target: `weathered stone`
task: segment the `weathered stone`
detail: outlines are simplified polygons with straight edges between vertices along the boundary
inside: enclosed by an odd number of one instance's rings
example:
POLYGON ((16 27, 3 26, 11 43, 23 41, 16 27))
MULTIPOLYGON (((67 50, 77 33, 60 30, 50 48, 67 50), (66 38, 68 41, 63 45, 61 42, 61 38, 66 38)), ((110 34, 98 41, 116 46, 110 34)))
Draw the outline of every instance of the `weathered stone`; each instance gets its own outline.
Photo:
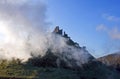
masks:
POLYGON ((63 30, 58 28, 60 27, 58 26, 57 25, 53 32, 57 34, 62 35, 63 34, 63 30))

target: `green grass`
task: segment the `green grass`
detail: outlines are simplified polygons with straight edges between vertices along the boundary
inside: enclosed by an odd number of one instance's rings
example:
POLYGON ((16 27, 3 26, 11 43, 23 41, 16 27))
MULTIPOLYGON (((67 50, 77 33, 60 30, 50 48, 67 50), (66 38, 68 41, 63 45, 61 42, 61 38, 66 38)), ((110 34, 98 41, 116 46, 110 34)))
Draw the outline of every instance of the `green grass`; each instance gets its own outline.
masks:
POLYGON ((0 60, 0 79, 8 78, 11 79, 9 78, 26 79, 108 79, 108 77, 114 77, 111 79, 120 79, 119 73, 116 73, 116 71, 111 70, 107 67, 99 63, 93 62, 94 63, 90 63, 84 66, 78 71, 76 71, 68 69, 59 68, 45 67, 47 68, 41 67, 37 67, 27 64, 23 63, 22 64, 20 60, 17 60, 13 59, 12 61, 2 60, 0 60))
POLYGON ((20 60, 14 60, 14 59, 11 61, 1 60, 0 63, 0 78, 2 77, 6 78, 4 77, 9 78, 14 78, 29 79, 79 79, 77 76, 77 74, 75 74, 75 71, 64 69, 56 68, 46 67, 48 68, 39 67, 35 67, 27 64, 23 64, 20 62, 18 61, 20 60))

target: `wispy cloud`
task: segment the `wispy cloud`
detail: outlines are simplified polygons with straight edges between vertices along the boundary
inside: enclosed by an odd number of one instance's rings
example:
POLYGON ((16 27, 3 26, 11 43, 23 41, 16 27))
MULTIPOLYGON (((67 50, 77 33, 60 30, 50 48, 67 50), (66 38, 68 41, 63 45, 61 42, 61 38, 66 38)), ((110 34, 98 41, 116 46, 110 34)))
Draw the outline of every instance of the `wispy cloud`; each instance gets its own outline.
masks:
POLYGON ((106 32, 108 36, 112 39, 116 40, 120 40, 120 31, 118 27, 114 27, 111 29, 106 26, 107 25, 101 24, 97 26, 96 29, 98 31, 102 31, 106 32))
POLYGON ((106 26, 103 24, 101 24, 95 28, 97 29, 95 30, 99 31, 103 31, 107 30, 106 26))
POLYGON ((103 14, 102 17, 107 20, 110 21, 119 22, 120 21, 120 17, 119 17, 112 15, 107 14, 103 14))
POLYGON ((120 41, 120 30, 116 27, 113 28, 113 29, 109 31, 109 34, 112 39, 119 39, 120 41))

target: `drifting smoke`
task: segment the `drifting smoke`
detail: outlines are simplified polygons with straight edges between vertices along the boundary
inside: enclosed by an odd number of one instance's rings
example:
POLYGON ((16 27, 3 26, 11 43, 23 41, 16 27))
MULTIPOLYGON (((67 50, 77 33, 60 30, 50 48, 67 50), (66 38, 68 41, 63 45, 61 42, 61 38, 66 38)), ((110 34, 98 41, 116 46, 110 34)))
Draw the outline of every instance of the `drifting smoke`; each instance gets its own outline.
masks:
POLYGON ((1 0, 0 5, 0 27, 1 41, 0 47, 1 49, 1 57, 8 58, 14 57, 27 59, 28 58, 30 57, 30 52, 32 52, 34 48, 34 50, 39 50, 43 51, 42 49, 45 47, 44 44, 46 38, 44 36, 47 25, 47 23, 45 21, 45 16, 46 6, 38 0, 19 0, 1 0), (37 41, 39 40, 45 40, 43 41, 37 41), (31 39, 32 38, 34 39, 31 39))
MULTIPOLYGON (((45 51, 46 53, 50 47, 51 48, 53 53, 54 52, 59 52, 59 54, 62 54, 64 52, 71 52, 69 56, 67 53, 64 53, 68 58, 77 60, 79 65, 82 63, 84 63, 88 62, 89 54, 83 50, 77 49, 73 47, 67 45, 66 42, 67 40, 64 38, 58 35, 56 36, 55 34, 48 32, 48 24, 46 21, 46 17, 45 15, 46 11, 46 7, 44 3, 43 3, 39 0, 0 0, 0 58, 2 59, 6 58, 4 59, 18 58, 26 60, 31 57, 31 53, 32 53, 36 56, 40 55, 43 56, 45 55, 45 51), (69 50, 70 49, 72 50, 69 50)), ((54 53, 56 54, 58 53, 54 53)))

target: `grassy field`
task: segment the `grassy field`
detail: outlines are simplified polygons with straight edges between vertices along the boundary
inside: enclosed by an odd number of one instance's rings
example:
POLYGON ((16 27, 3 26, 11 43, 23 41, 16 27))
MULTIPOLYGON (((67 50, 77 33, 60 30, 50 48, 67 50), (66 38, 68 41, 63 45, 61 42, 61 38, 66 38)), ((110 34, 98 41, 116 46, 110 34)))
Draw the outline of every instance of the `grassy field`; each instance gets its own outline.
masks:
POLYGON ((112 69, 110 69, 107 67, 99 63, 95 62, 90 63, 82 67, 82 69, 78 70, 79 71, 68 69, 59 68, 47 67, 36 67, 26 63, 21 63, 21 62, 18 58, 17 60, 13 59, 12 61, 2 60, 0 60, 0 79, 120 79, 119 73, 118 73, 112 69))
POLYGON ((0 79, 79 79, 77 76, 75 71, 65 69, 55 68, 46 67, 48 68, 39 67, 35 67, 27 64, 22 64, 19 60, 15 60, 13 59, 12 61, 2 60, 0 62, 0 79))

